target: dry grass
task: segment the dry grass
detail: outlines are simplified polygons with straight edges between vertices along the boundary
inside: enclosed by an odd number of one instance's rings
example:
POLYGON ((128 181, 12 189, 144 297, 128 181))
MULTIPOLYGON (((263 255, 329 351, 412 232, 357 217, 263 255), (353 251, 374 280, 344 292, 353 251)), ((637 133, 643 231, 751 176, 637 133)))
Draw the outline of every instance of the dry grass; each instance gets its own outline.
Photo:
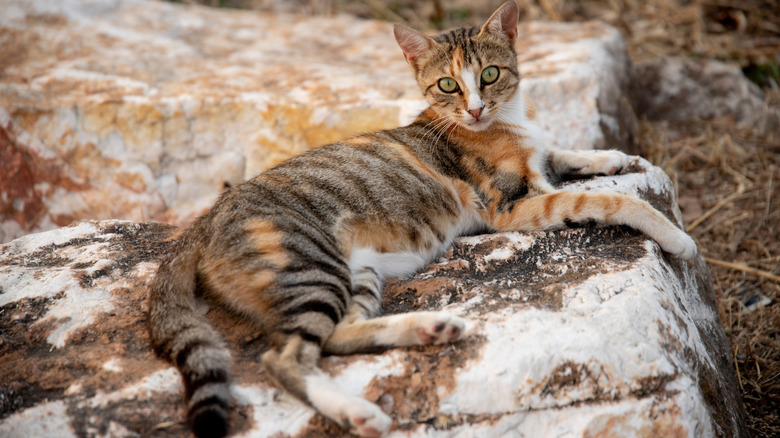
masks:
MULTIPOLYGON (((736 373, 748 414, 749 427, 756 437, 780 437, 780 268, 780 139, 734 124, 732 120, 699 120, 676 126, 669 123, 642 123, 640 146, 643 155, 666 171, 675 183, 688 232, 696 239, 711 268, 718 297, 720 314, 732 350, 736 373)), ((780 9, 775 2, 750 0, 709 0, 685 2, 677 0, 626 1, 614 0, 607 2, 580 2, 584 10, 573 19, 600 18, 620 28, 626 38, 628 49, 635 62, 666 56, 716 59, 739 65, 750 79, 763 86, 768 104, 778 107, 778 64, 780 60, 780 9)))
MULTIPOLYGON (((642 123, 640 145, 642 152, 649 160, 665 169, 675 183, 688 230, 697 241, 711 268, 719 300, 721 318, 732 348, 735 369, 749 415, 749 426, 756 437, 780 436, 780 231, 780 140, 768 138, 765 134, 736 126, 731 120, 696 120, 678 126, 668 123, 642 123)), ((623 32, 630 55, 635 62, 668 56, 715 59, 739 65, 747 76, 763 87, 770 105, 780 106, 780 6, 773 0, 518 0, 524 20, 580 21, 598 19, 614 25, 623 32)), ((502 1, 478 2, 462 0, 185 0, 223 6, 327 14, 342 12, 366 17, 406 23, 417 28, 432 29, 481 24, 502 1)))
POLYGON ((732 347, 738 379, 749 415, 750 426, 756 437, 780 436, 780 277, 777 272, 780 261, 780 200, 777 195, 780 184, 780 145, 760 134, 735 127, 731 121, 721 120, 701 124, 699 128, 644 123, 641 145, 644 154, 661 167, 676 181, 688 232, 697 240, 710 265, 719 300, 721 319, 732 347), (674 138, 667 138, 666 133, 678 131, 674 138))

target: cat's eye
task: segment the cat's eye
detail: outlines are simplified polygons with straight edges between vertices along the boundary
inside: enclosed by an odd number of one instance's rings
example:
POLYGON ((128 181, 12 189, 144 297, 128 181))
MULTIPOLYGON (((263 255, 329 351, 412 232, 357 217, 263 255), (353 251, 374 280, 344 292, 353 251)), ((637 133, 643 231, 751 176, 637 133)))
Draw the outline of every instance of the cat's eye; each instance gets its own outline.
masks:
POLYGON ((452 78, 447 77, 439 80, 438 82, 438 86, 443 92, 448 93, 452 93, 456 92, 459 88, 457 82, 452 78))
POLYGON ((495 66, 491 66, 484 69, 481 74, 482 85, 487 85, 491 84, 497 80, 499 76, 499 69, 495 66))

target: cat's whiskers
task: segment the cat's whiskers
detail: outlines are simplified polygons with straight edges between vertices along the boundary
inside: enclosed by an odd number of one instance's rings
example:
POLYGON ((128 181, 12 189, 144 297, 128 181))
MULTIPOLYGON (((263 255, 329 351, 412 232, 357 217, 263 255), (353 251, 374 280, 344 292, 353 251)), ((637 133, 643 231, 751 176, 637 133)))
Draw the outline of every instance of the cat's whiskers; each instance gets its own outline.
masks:
POLYGON ((420 140, 433 155, 438 157, 439 154, 434 142, 430 141, 437 131, 437 125, 446 119, 446 116, 441 116, 430 121, 419 131, 415 132, 413 136, 416 140, 420 140))
POLYGON ((423 141, 424 139, 429 147, 433 142, 431 141, 438 131, 438 127, 443 122, 446 117, 442 116, 430 121, 426 123, 424 131, 422 132, 422 136, 416 136, 416 138, 421 138, 423 141))
POLYGON ((446 116, 441 116, 433 120, 430 124, 432 127, 432 134, 438 134, 432 143, 437 143, 439 138, 443 132, 452 122, 449 116, 445 115, 446 116))
POLYGON ((449 130, 447 138, 447 143, 450 143, 450 139, 452 134, 455 130, 457 126, 457 123, 454 123, 450 126, 453 128, 449 130))
MULTIPOLYGON (((445 115, 437 118, 432 121, 433 127, 433 133, 439 133, 439 131, 445 129, 452 121, 449 116, 445 115)), ((438 137, 434 142, 438 141, 438 137)))
MULTIPOLYGON (((448 131, 450 127, 454 128, 458 123, 448 117, 445 117, 444 123, 437 124, 436 129, 439 133, 436 138, 432 145, 437 145, 439 141, 444 133, 448 131)), ((449 142, 450 135, 447 136, 447 142, 449 142)), ((451 130, 450 133, 451 135, 451 130)))

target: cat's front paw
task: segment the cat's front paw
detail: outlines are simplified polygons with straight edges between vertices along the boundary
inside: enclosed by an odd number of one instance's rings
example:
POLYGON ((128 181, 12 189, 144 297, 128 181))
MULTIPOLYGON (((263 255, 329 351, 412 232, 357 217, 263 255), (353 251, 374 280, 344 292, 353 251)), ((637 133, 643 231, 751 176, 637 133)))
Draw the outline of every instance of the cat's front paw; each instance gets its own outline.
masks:
POLYGON ((631 157, 622 152, 613 150, 608 150, 606 151, 597 151, 592 153, 592 160, 582 170, 582 174, 598 175, 596 174, 611 175, 615 175, 627 167, 631 161, 631 157))
POLYGON ((684 260, 688 260, 694 257, 698 251, 697 246, 693 238, 692 238, 686 233, 680 230, 670 239, 667 239, 661 246, 664 251, 677 258, 684 260))
POLYGON ((378 406, 367 401, 361 399, 347 410, 341 417, 341 425, 351 433, 358 436, 375 438, 381 436, 389 430, 392 422, 391 418, 384 413, 378 406))
POLYGON ((422 344, 432 344, 437 345, 456 341, 462 337, 465 329, 465 321, 458 317, 445 312, 431 312, 424 317, 417 329, 417 333, 422 344))

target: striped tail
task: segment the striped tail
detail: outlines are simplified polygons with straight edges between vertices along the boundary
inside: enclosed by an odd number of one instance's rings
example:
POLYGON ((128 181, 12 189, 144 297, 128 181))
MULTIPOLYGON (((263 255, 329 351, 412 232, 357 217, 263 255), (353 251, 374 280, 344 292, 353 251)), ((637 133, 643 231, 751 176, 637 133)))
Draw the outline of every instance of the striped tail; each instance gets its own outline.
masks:
POLYGON ((201 313, 196 310, 195 291, 198 260, 198 246, 192 237, 197 233, 187 232, 177 243, 171 254, 162 263, 150 287, 149 302, 149 319, 151 340, 160 355, 175 363, 183 378, 188 409, 188 422, 193 434, 199 438, 223 437, 228 433, 230 401, 228 386, 229 382, 230 353, 218 332, 210 326, 201 313))

